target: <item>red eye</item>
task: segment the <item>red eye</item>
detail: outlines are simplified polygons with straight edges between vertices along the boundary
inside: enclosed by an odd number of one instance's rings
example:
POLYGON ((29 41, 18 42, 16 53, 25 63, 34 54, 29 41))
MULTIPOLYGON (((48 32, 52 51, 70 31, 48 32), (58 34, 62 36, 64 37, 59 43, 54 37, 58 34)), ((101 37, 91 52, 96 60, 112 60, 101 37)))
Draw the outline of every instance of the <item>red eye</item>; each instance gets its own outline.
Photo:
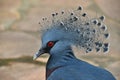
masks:
POLYGON ((53 47, 54 43, 55 42, 51 41, 47 43, 48 48, 49 47, 53 47))

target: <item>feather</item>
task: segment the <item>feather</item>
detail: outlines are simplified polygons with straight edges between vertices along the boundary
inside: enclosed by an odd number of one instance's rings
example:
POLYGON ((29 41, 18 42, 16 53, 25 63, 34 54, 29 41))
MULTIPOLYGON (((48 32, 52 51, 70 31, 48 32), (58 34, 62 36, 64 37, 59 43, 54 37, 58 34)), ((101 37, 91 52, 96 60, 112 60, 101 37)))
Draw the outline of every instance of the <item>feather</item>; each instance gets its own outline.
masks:
POLYGON ((104 21, 105 17, 103 16, 102 16, 98 18, 87 18, 89 17, 86 12, 81 12, 82 8, 83 9, 80 5, 77 10, 76 12, 76 10, 70 11, 62 11, 61 14, 58 14, 58 12, 52 14, 52 17, 48 20, 50 21, 47 21, 46 25, 42 25, 45 27, 47 27, 43 29, 46 29, 42 31, 44 31, 43 34, 47 32, 48 32, 52 34, 51 36, 59 36, 56 38, 60 37, 62 40, 62 38, 69 41, 70 40, 73 44, 74 45, 81 47, 83 47, 85 51, 88 51, 88 49, 96 49, 98 51, 100 50, 95 48, 97 47, 93 45, 96 45, 96 42, 102 42, 100 43, 99 43, 98 47, 102 47, 102 43, 104 43, 104 40, 109 37, 109 35, 107 31, 107 27, 104 23, 104 21), (54 34, 54 30, 59 32, 59 33, 54 34), (86 45, 86 44, 90 44, 91 46, 86 45), (65 39, 64 36, 67 36, 65 39), (60 31, 61 31, 63 32, 60 33, 60 31), (47 31, 45 30, 47 29, 47 31), (81 13, 83 14, 80 14, 81 13), (51 23, 48 23, 49 22, 51 23))

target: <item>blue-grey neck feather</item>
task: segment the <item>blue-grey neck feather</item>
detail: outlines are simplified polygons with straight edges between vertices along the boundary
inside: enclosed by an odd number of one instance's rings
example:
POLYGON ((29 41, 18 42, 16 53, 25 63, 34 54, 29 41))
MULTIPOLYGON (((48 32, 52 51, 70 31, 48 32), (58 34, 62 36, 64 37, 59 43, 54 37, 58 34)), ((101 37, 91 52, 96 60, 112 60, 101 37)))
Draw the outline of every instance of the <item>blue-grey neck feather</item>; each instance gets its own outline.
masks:
POLYGON ((46 68, 49 69, 53 68, 57 66, 64 66, 69 65, 76 61, 77 60, 74 55, 72 51, 73 50, 67 50, 65 51, 61 52, 63 53, 59 52, 58 54, 58 52, 55 54, 51 55, 47 63, 47 64, 46 68), (62 55, 62 56, 61 57, 61 55, 62 55), (64 55, 64 56, 63 57, 63 55, 64 55))
POLYGON ((66 10, 66 12, 62 11, 61 13, 55 13, 51 15, 53 16, 49 19, 43 18, 43 23, 42 21, 43 25, 42 26, 44 27, 43 32, 43 36, 48 34, 48 36, 42 38, 46 38, 46 42, 48 38, 48 42, 50 39, 50 38, 54 38, 54 40, 60 39, 60 40, 62 39, 70 41, 74 45, 81 48, 87 53, 93 50, 94 48, 97 52, 101 50, 104 52, 107 52, 109 46, 106 46, 104 45, 109 43, 104 43, 105 39, 109 37, 109 35, 107 31, 106 24, 105 26, 104 21, 105 17, 103 16, 102 16, 98 18, 89 18, 89 16, 87 16, 87 13, 81 12, 82 8, 78 9, 71 12, 67 12, 66 10))

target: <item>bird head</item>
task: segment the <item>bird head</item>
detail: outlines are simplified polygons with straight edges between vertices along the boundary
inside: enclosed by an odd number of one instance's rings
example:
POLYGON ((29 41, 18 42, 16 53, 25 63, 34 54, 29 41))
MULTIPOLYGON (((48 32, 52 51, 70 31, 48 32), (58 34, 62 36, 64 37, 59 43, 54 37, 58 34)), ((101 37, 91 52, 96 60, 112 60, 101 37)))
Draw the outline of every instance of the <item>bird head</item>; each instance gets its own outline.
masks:
MULTIPOLYGON (((52 28, 44 32, 43 33, 41 38, 42 44, 42 45, 39 51, 34 55, 34 59, 35 59, 41 55, 41 54, 48 53, 51 55, 53 55, 59 52, 60 53, 62 53, 66 51, 72 50, 71 47, 73 44, 74 46, 72 39, 73 38, 75 38, 70 35, 72 34, 66 34, 66 31, 62 30, 64 29, 53 28, 55 29, 52 28)), ((60 54, 63 55, 65 54, 60 54)))
MULTIPOLYGON (((42 25, 44 29, 43 30, 41 38, 42 44, 42 45, 39 51, 34 55, 33 59, 34 59, 38 58, 41 54, 45 53, 49 53, 51 55, 59 54, 66 51, 72 50, 71 47, 73 45, 78 47, 83 50, 87 53, 93 50, 94 48, 97 52, 100 51, 100 50, 104 52, 108 51, 108 43, 104 43, 104 41, 107 37, 108 39, 109 33, 108 35, 106 24, 105 26, 104 21, 105 17, 103 16, 98 17, 100 18, 89 18, 86 13, 82 12, 82 7, 78 7, 78 9, 71 12, 63 12, 63 11, 60 13, 59 14, 57 13, 52 14, 52 18, 48 20, 47 18, 43 18, 43 22, 41 22, 45 25, 42 25)), ((65 54, 60 54, 63 55, 65 54)))

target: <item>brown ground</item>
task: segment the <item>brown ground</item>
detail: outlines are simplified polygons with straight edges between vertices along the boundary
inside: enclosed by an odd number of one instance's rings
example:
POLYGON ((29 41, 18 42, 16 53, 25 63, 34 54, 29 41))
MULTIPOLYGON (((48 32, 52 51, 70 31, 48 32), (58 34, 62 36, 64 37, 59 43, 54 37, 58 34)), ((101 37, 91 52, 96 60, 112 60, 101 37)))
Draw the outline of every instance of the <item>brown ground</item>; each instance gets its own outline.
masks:
POLYGON ((119 20, 120 22, 120 0, 95 0, 95 1, 97 4, 105 14, 112 18, 116 20, 119 20))
POLYGON ((108 28, 111 34, 110 40, 109 40, 111 43, 111 47, 110 51, 107 55, 97 54, 90 54, 86 55, 82 54, 83 55, 79 54, 79 50, 75 50, 76 54, 78 58, 86 60, 91 63, 95 65, 103 67, 107 69, 113 73, 113 75, 115 75, 118 80, 120 79, 120 67, 119 69, 120 61, 120 48, 119 44, 120 38, 120 4, 119 6, 120 0, 69 0, 6 0, 0 0, 0 80, 45 80, 45 66, 44 62, 46 62, 48 57, 45 55, 38 59, 39 63, 37 62, 32 62, 32 58, 31 57, 39 48, 40 42, 39 31, 40 27, 38 23, 40 21, 41 17, 47 16, 55 11, 59 11, 63 9, 73 9, 78 8, 76 7, 80 5, 84 6, 85 10, 83 11, 86 11, 93 16, 96 15, 96 11, 97 15, 101 15, 105 14, 106 18, 106 22, 108 26, 108 28), (24 56, 28 56, 27 59, 24 59, 24 56))

